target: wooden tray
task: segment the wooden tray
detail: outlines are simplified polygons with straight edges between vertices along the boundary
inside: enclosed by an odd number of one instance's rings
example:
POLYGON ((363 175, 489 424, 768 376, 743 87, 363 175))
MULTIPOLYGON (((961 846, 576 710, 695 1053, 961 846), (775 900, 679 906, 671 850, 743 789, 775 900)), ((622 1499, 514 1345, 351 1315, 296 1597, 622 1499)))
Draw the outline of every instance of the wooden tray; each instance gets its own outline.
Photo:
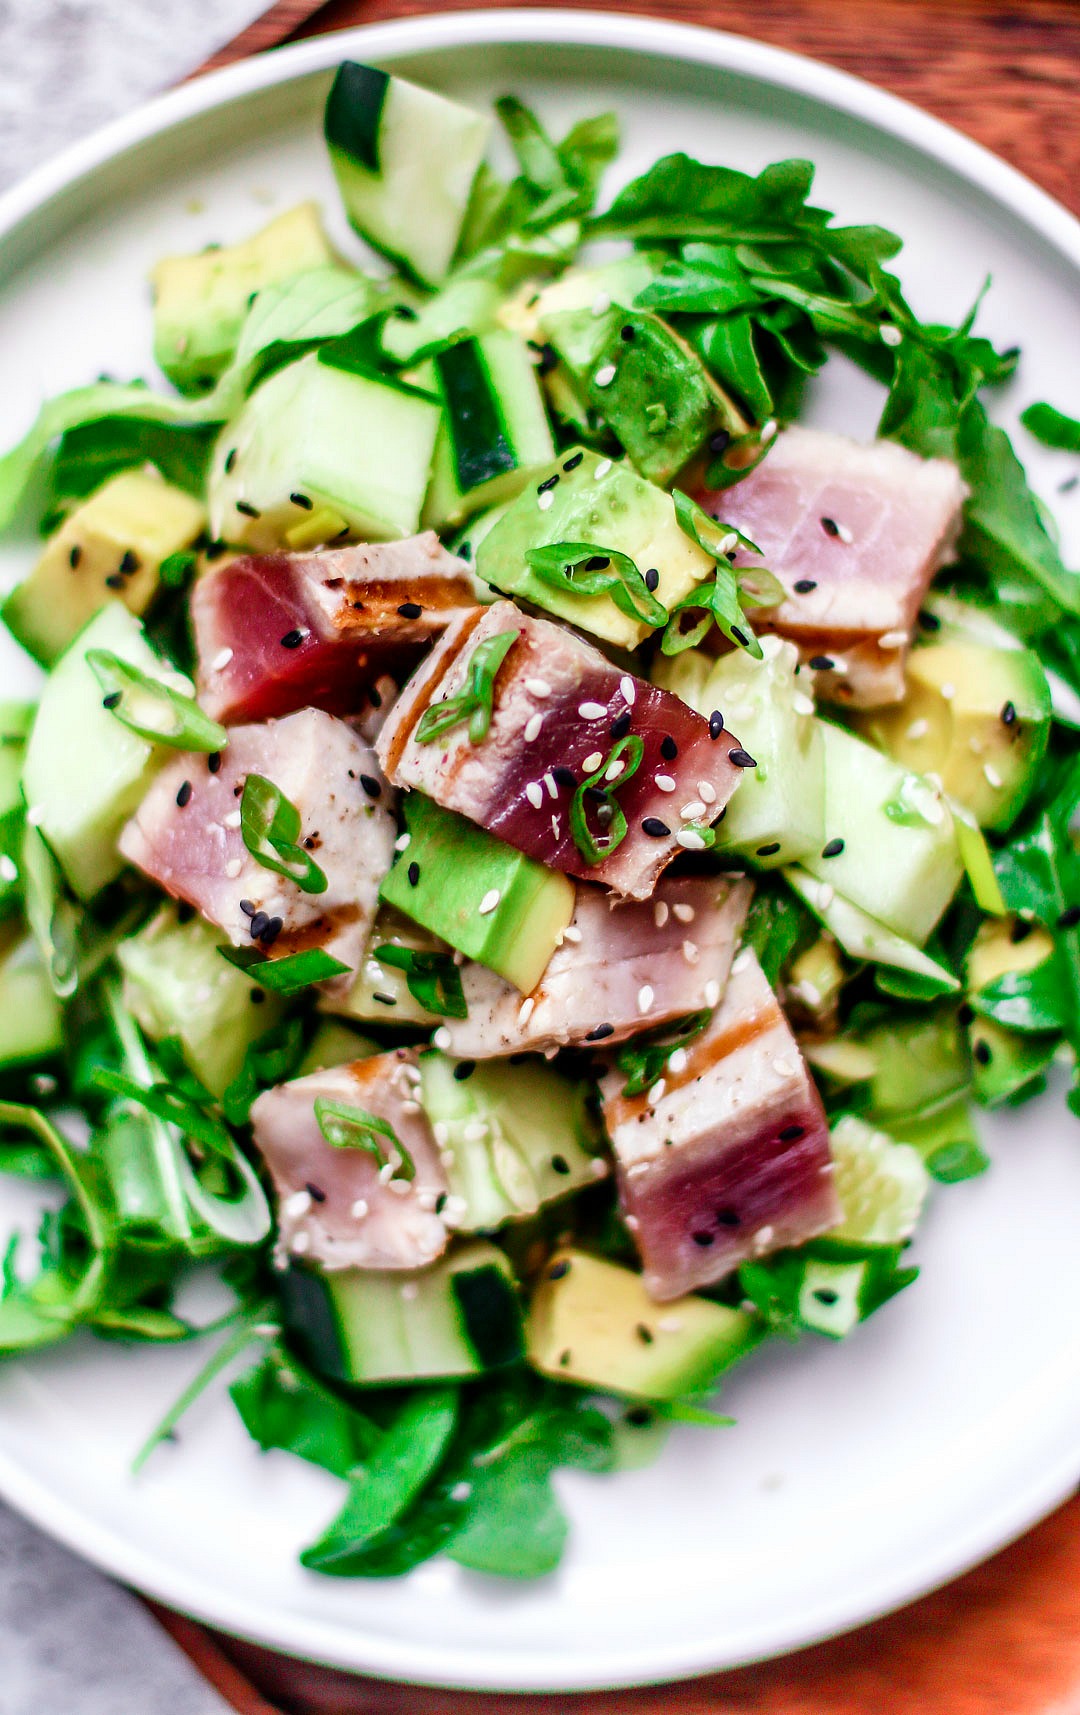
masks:
MULTIPOLYGON (((355 1677, 305 1664, 209 1631, 156 1605, 152 1611, 209 1680, 241 1715, 1080 1715, 1080 1502, 1078 1498, 973 1573, 907 1609, 836 1641, 767 1664, 681 1684, 600 1694, 515 1697, 429 1690, 355 1677)), ((647 12, 744 34, 823 59, 916 102, 1002 155, 1076 212, 1080 211, 1080 5, 1077 0, 1020 0, 1012 6, 988 0, 709 0, 658 0, 652 5, 589 0, 594 9, 647 12)), ((267 12, 206 64, 207 70, 297 38, 380 19, 502 1, 454 0, 452 8, 408 0, 278 0, 267 12)), ((574 0, 534 0, 540 6, 574 0)))

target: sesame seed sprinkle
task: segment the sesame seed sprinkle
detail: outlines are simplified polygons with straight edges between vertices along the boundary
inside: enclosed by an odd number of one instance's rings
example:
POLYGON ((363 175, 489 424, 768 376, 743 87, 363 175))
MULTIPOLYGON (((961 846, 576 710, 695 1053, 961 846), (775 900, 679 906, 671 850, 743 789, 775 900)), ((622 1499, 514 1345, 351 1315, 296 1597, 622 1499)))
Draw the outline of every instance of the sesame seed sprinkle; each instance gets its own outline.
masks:
POLYGON ((525 687, 530 695, 538 699, 547 698, 551 693, 551 687, 547 680, 537 677, 530 677, 525 680, 525 687))
POLYGON ((558 795, 558 786, 553 773, 549 770, 543 775, 543 784, 546 788, 550 798, 557 801, 558 795))
POLYGON ((399 853, 404 852, 409 846, 411 839, 411 834, 407 831, 400 834, 394 842, 394 850, 399 853))
POLYGON ((677 784, 675 780, 672 776, 665 774, 656 774, 654 777, 654 783, 661 792, 668 793, 675 792, 677 784))
POLYGON ((666 925, 669 915, 669 907, 666 901, 661 900, 654 903, 654 923, 657 928, 662 928, 666 925))
POLYGON ((629 706, 633 706, 636 699, 636 686, 632 677, 628 675, 623 675, 620 680, 619 688, 624 699, 629 706))
POLYGON ((759 437, 761 446, 769 445, 777 434, 778 428, 777 422, 773 419, 769 419, 763 426, 759 437))
POLYGON ((563 939, 568 942, 575 944, 582 942, 582 931, 573 925, 569 925, 563 932, 563 939))
POLYGON ((609 458, 604 458, 596 465, 594 473, 594 480, 599 481, 606 477, 613 467, 613 461, 609 458))
POLYGON ((683 941, 681 950, 684 958, 688 964, 693 965, 697 963, 699 955, 699 950, 697 944, 688 939, 683 941))
POLYGON ((637 1005, 639 1013, 646 1014, 651 1010, 655 998, 654 989, 648 984, 643 984, 637 993, 637 1005))
POLYGON ((450 1032, 445 1026, 440 1026, 434 1032, 432 1036, 432 1045, 443 1051, 447 1051, 450 1048, 452 1039, 450 1032))
POLYGON ((480 915, 488 915, 497 908, 501 898, 501 891, 493 888, 487 891, 479 903, 478 911, 480 915))
POLYGON ((595 701, 585 701, 578 706, 578 714, 581 719, 587 721, 599 720, 605 718, 608 712, 606 706, 595 701))
POLYGON ((945 682, 940 687, 940 694, 943 699, 947 701, 954 700, 956 693, 956 686, 951 682, 945 682))
POLYGON ((673 913, 677 920, 683 923, 688 923, 694 921, 696 914, 694 907, 684 902, 678 902, 673 907, 673 913))
POLYGON ((517 1022, 520 1027, 524 1027, 529 1022, 535 1007, 535 999, 531 996, 527 996, 523 1001, 519 1009, 517 1022))
POLYGON ((666 1082, 664 1078, 660 1078, 653 1084, 648 1093, 648 1100, 651 1106, 658 1104, 665 1094, 666 1088, 666 1082))
POLYGON ((543 723, 543 714, 535 713, 528 720, 523 731, 523 738, 526 743, 531 743, 539 736, 543 723))
POLYGON ((211 661, 211 669, 216 672, 224 670, 232 660, 234 652, 231 647, 225 647, 218 652, 211 661))
POLYGON ((879 647, 884 650, 894 650, 905 646, 909 640, 909 633, 905 630, 894 630, 882 634, 878 640, 879 647))
POLYGON ((704 986, 704 998, 707 1006, 714 1008, 718 1005, 720 998, 720 984, 714 979, 710 979, 704 986))
POLYGON ((18 869, 13 859, 7 854, 1 854, 0 859, 0 878, 6 882, 11 882, 17 879, 18 869))
POLYGON ((715 803, 717 795, 715 789, 709 781, 698 781, 697 786, 698 795, 706 805, 711 805, 715 803))
POLYGON ((1003 784, 1002 776, 998 772, 989 762, 983 764, 983 773, 989 785, 996 790, 1001 788, 1003 784))
POLYGON ((525 785, 525 794, 530 804, 537 809, 542 807, 544 800, 543 790, 539 782, 531 781, 525 785))
POLYGON ((289 1196, 284 1203, 282 1212, 287 1217, 291 1219, 301 1218, 309 1212, 312 1206, 313 1198, 308 1190, 302 1188, 289 1196))
POLYGON ((927 719, 920 717, 910 723, 904 736, 910 741, 917 741, 926 736, 929 730, 929 723, 927 719))
POLYGON ((680 816, 684 821, 698 822, 706 813, 706 805, 699 800, 692 800, 680 808, 680 816))
POLYGON ((880 336, 883 343, 894 348, 900 345, 903 337, 901 329, 892 323, 883 323, 880 329, 880 336))
POLYGON ((598 769, 603 761, 603 754, 599 751, 594 751, 585 758, 582 767, 586 773, 591 773, 598 769))
POLYGON ((684 828, 676 833, 676 840, 680 847, 689 851, 699 852, 706 849, 706 842, 699 830, 691 828, 684 828))
POLYGON ((614 381, 617 372, 616 367, 612 362, 602 366, 594 375, 594 384, 602 389, 608 386, 614 381))
POLYGON ((537 504, 539 510, 544 511, 550 510, 554 503, 554 493, 550 490, 546 490, 538 495, 537 504))

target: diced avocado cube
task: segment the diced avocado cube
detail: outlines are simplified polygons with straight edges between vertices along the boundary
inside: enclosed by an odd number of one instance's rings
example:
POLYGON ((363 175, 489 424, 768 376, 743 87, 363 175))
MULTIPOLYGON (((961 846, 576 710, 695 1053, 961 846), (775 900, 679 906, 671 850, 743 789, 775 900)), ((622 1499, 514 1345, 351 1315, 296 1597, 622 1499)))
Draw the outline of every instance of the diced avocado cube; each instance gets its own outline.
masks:
POLYGON ((120 601, 112 601, 99 612, 58 661, 45 683, 26 753, 23 782, 27 805, 76 894, 87 900, 118 875, 124 864, 116 846, 120 831, 141 800, 165 753, 128 729, 103 707, 103 690, 85 658, 92 649, 107 650, 190 696, 195 693, 190 681, 170 668, 148 645, 139 622, 120 601))
POLYGON ((353 1385, 404 1383, 439 1377, 464 1377, 519 1361, 523 1348, 521 1317, 512 1271, 505 1255, 488 1242, 472 1241, 457 1247, 430 1268, 420 1271, 340 1270, 318 1274, 293 1268, 280 1282, 286 1324, 313 1367, 331 1378, 353 1385))
POLYGON ((527 1354, 533 1368, 558 1379, 646 1399, 670 1400, 711 1390, 721 1374, 760 1343, 763 1325, 751 1315, 692 1294, 660 1306, 647 1295, 640 1274, 577 1250, 558 1251, 547 1265, 530 1304, 526 1326, 527 1354))
POLYGON ((373 245, 404 265, 424 284, 439 285, 449 269, 462 228, 475 175, 487 145, 492 119, 432 91, 367 65, 345 62, 338 70, 325 108, 324 133, 345 209, 354 228, 373 245))
POLYGON ((405 799, 405 816, 410 840, 383 882, 379 897, 466 955, 493 970, 526 994, 536 987, 573 914, 576 890, 567 877, 535 862, 474 823, 414 791, 405 799))
POLYGON ((33 938, 10 925, 0 932, 0 1069, 31 1063, 59 1052, 63 1046, 63 1023, 61 1007, 53 990, 46 968, 33 938))
POLYGON ((273 551, 320 508, 341 518, 359 540, 387 540, 415 533, 427 484, 440 413, 438 401, 417 390, 323 364, 313 353, 276 373, 255 390, 235 420, 224 428, 215 451, 209 479, 211 526, 215 536, 260 551, 273 551))
POLYGON ((212 246, 196 254, 163 258, 153 271, 154 315, 154 357, 163 371, 182 392, 202 392, 212 385, 231 359, 253 294, 267 286, 334 262, 334 252, 323 230, 318 207, 306 201, 280 215, 248 239, 229 246, 212 246))
POLYGON ((706 718, 718 708, 743 749, 755 758, 756 768, 747 770, 718 830, 718 844, 738 852, 769 869, 820 852, 824 843, 825 765, 821 723, 813 719, 813 705, 804 687, 813 682, 810 673, 800 669, 795 645, 767 635, 761 639, 762 659, 758 662, 739 649, 717 659, 697 650, 655 660, 653 680, 675 693, 706 718))
POLYGON ((256 986, 252 978, 221 958, 219 948, 228 945, 227 938, 198 916, 181 922, 175 906, 164 905, 136 934, 119 944, 116 955, 124 973, 124 999, 135 1018, 152 1039, 177 1038, 192 1071, 213 1094, 219 1097, 241 1070, 247 1048, 277 1022, 284 1011, 280 1000, 266 992, 262 1004, 252 1004, 256 986))
POLYGON ((421 1055, 421 1102, 432 1125, 445 1128, 447 1173, 452 1195, 460 1200, 454 1223, 461 1231, 485 1231, 535 1214, 542 1205, 593 1184, 607 1173, 607 1163, 597 1152, 598 1129, 587 1108, 586 1085, 573 1083, 540 1062, 512 1065, 496 1060, 482 1062, 473 1068, 433 1050, 421 1055))
POLYGON ((808 871, 898 935, 922 947, 955 894, 962 871, 951 813, 927 782, 906 772, 884 754, 831 723, 819 722, 825 755, 825 840, 819 852, 803 860, 808 871))
POLYGON ((605 316, 613 302, 629 304, 654 280, 655 268, 644 253, 636 251, 627 256, 593 266, 569 268, 555 280, 538 287, 534 280, 527 280, 515 295, 502 304, 497 318, 501 325, 511 328, 525 338, 539 344, 544 340, 543 325, 547 317, 562 313, 586 310, 605 316))
POLYGON ((477 572, 483 580, 505 593, 524 600, 610 643, 631 648, 641 643, 652 628, 620 611, 607 595, 577 596, 547 584, 526 563, 527 550, 561 542, 582 542, 629 555, 643 576, 653 569, 659 573, 654 595, 668 610, 714 570, 714 561, 679 528, 671 496, 637 474, 628 461, 615 461, 580 447, 564 451, 553 463, 539 471, 482 541, 477 554, 477 572), (544 509, 539 502, 550 495, 552 503, 544 509))
POLYGON ((21 891, 20 859, 25 806, 23 801, 21 781, 27 738, 35 713, 35 705, 26 702, 0 701, 0 918, 15 907, 21 891))
POLYGON ((660 484, 670 484, 718 428, 732 435, 744 434, 749 426, 689 345, 660 317, 648 311, 614 306, 598 317, 591 309, 545 314, 541 319, 541 333, 570 371, 582 399, 600 421, 607 423, 641 474, 660 484))
MULTIPOLYGON (((1045 1072, 1059 1043, 1057 1033, 1016 1032, 977 1012, 966 1027, 971 1056, 973 1089, 977 1101, 992 1108, 1010 1100, 1045 1072)), ((1018 940, 1020 919, 984 922, 968 952, 966 963, 967 990, 972 997, 1006 974, 1032 971, 1054 954, 1054 941, 1041 925, 1024 926, 1027 931, 1018 940)))
POLYGON ((495 329, 478 337, 455 341, 433 357, 443 404, 443 415, 435 450, 431 483, 422 514, 424 525, 436 528, 459 524, 471 513, 516 495, 539 467, 546 466, 554 455, 554 445, 536 370, 522 341, 506 329, 495 329))
POLYGON ((1048 741, 1051 713, 1050 691, 1042 664, 1031 649, 993 647, 957 636, 913 649, 906 666, 907 689, 903 703, 862 718, 861 726, 876 743, 907 768, 939 776, 946 792, 968 808, 983 827, 999 830, 1009 827, 1028 798, 1048 741))
POLYGON ((158 590, 160 565, 169 556, 191 546, 205 527, 206 514, 201 502, 151 471, 128 470, 115 475, 74 511, 50 539, 36 565, 8 597, 1 613, 13 635, 43 664, 50 665, 107 602, 116 597, 136 615, 144 613, 158 590))
POLYGON ((908 1018, 891 1018, 867 1031, 858 1039, 871 1054, 874 1062, 869 1091, 870 1106, 874 1114, 889 1126, 892 1116, 948 1100, 968 1087, 970 1074, 954 1007, 949 1005, 908 1018))

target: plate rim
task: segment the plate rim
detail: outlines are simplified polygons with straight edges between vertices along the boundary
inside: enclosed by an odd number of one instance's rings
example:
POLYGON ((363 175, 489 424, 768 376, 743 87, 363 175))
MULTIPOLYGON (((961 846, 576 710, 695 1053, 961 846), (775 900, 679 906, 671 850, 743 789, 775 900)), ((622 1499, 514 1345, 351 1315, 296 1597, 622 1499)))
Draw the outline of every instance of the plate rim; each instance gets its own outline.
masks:
MULTIPOLYGON (((52 202, 100 168, 198 116, 330 67, 353 50, 386 62, 466 46, 542 44, 607 50, 713 67, 816 101, 897 140, 967 181, 1035 233, 1080 273, 1080 220, 1017 169, 944 121, 856 76, 805 56, 731 33, 655 18, 584 10, 499 8, 372 22, 285 45, 208 73, 153 99, 70 146, 0 196, 0 242, 31 226, 52 202)), ((65 1501, 0 1447, 0 1497, 37 1525, 113 1577, 207 1625, 304 1659, 402 1682, 487 1691, 574 1692, 669 1682, 782 1655, 857 1627, 917 1600, 1014 1541, 1069 1497, 1076 1485, 1076 1453, 1065 1454, 942 1549, 907 1558, 903 1574, 886 1577, 819 1612, 775 1623, 738 1654, 718 1659, 716 1643, 637 1646, 634 1651, 600 1651, 563 1678, 551 1653, 519 1651, 511 1667, 476 1649, 400 1641, 295 1613, 266 1622, 256 1601, 206 1594, 199 1576, 180 1570, 65 1501)))

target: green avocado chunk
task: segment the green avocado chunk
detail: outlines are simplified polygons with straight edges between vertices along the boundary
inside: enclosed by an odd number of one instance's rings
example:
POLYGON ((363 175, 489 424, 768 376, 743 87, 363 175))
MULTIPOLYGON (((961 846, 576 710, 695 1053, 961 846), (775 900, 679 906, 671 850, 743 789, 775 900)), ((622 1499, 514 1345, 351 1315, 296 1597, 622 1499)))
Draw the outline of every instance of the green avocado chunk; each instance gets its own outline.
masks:
MULTIPOLYGON (((1059 1041, 1056 1034, 1013 1031, 990 1018, 977 1014, 966 1027, 972 1059, 973 1090, 977 1101, 992 1108, 1010 1100, 1046 1071, 1059 1041)), ((1034 925, 1018 941, 1014 939, 1020 919, 984 922, 967 956, 966 967, 968 994, 974 996, 993 982, 1011 972, 1024 973, 1035 969, 1054 953, 1054 941, 1043 927, 1034 925)))
POLYGON ((0 934, 0 1069, 33 1062, 60 1052, 64 1044, 62 1010, 35 942, 31 936, 21 934, 14 924, 8 924, 0 934))
POLYGON ((19 865, 25 807, 22 796, 21 777, 27 737, 34 718, 34 705, 25 702, 3 701, 0 705, 0 918, 15 907, 20 893, 19 865))
POLYGON ((382 883, 381 898, 467 956, 489 967, 526 994, 535 987, 572 916, 576 897, 573 884, 563 875, 545 868, 462 816, 445 809, 415 791, 404 800, 409 842, 382 883))
POLYGON ((1048 741, 1052 702, 1046 676, 1038 657, 1028 649, 999 648, 958 637, 914 649, 906 666, 907 690, 903 703, 862 718, 860 728, 899 763, 918 772, 938 774, 946 792, 972 811, 981 827, 1002 831, 1013 822, 1027 800, 1048 741))
POLYGON ((526 1337, 529 1362, 536 1369, 555 1378, 645 1399, 672 1400, 710 1390, 720 1374, 760 1343, 763 1325, 751 1314, 692 1295, 660 1306, 648 1297, 640 1274, 577 1250, 564 1250, 553 1255, 533 1296, 527 1318, 526 1337))

